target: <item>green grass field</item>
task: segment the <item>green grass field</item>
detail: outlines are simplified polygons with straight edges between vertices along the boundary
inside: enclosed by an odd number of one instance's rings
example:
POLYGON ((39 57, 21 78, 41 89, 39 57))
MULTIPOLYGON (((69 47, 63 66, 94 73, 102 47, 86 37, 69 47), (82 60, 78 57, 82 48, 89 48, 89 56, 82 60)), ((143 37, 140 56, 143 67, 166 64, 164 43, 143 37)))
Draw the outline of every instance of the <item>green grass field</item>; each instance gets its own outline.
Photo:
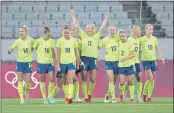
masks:
POLYGON ((105 103, 103 103, 103 99, 93 99, 93 102, 89 104, 85 103, 79 103, 69 104, 65 104, 63 99, 57 99, 55 104, 52 104, 44 105, 42 100, 40 99, 32 99, 29 103, 22 105, 19 104, 19 99, 3 99, 2 102, 2 113, 173 113, 173 98, 153 98, 153 102, 149 103, 139 103, 137 102, 133 104, 129 103, 129 102, 128 98, 124 103, 117 102, 119 103, 113 104, 111 102, 107 104, 105 103))

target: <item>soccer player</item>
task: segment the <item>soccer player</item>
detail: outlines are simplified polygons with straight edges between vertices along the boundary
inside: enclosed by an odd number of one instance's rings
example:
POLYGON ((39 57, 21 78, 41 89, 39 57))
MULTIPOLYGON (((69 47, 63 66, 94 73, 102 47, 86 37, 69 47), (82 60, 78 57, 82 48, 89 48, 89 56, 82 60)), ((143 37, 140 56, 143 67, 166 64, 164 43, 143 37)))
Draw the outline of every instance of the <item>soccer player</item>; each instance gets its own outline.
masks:
POLYGON ((165 61, 158 44, 158 41, 156 37, 152 35, 153 33, 153 26, 151 24, 147 24, 145 28, 146 35, 142 37, 141 36, 139 43, 140 43, 140 47, 142 54, 141 52, 141 57, 143 64, 146 76, 147 76, 147 80, 144 86, 143 94, 143 98, 144 102, 151 102, 151 98, 154 88, 154 84, 156 77, 156 73, 158 69, 157 67, 156 60, 156 52, 157 52, 159 56, 161 61, 162 61, 162 64, 165 64, 165 61), (148 96, 146 99, 146 94, 148 91, 148 96))
MULTIPOLYGON (((135 25, 133 27, 132 25, 131 32, 131 36, 127 39, 130 41, 132 41, 135 47, 134 51, 135 53, 135 58, 133 59, 135 64, 135 74, 137 81, 137 92, 138 96, 137 101, 139 102, 143 102, 142 98, 141 100, 142 85, 141 79, 142 73, 140 65, 139 54, 140 56, 139 45, 139 38, 141 35, 141 28, 139 26, 135 25)), ((125 89, 127 87, 126 85, 125 89)), ((126 92, 126 89, 125 90, 126 92)))
MULTIPOLYGON (((114 25, 110 25, 108 28, 108 37, 107 35, 104 39, 103 38, 99 44, 99 48, 104 47, 105 47, 106 52, 105 57, 105 63, 106 73, 108 77, 109 83, 109 91, 112 97, 112 103, 116 103, 115 90, 115 84, 116 78, 118 74, 118 47, 119 39, 115 34, 116 29, 114 25)), ((109 97, 107 94, 108 98, 105 97, 104 103, 108 103, 108 99, 109 97)))
POLYGON ((24 104, 24 99, 23 94, 24 96, 23 85, 23 77, 25 82, 26 82, 25 87, 25 97, 26 95, 28 99, 29 97, 29 93, 31 85, 30 83, 31 79, 32 67, 32 49, 33 51, 32 47, 34 43, 34 39, 33 38, 28 36, 27 34, 28 28, 27 26, 23 26, 19 28, 19 38, 16 40, 15 41, 12 45, 8 50, 9 55, 10 54, 12 53, 14 49, 18 48, 18 53, 16 65, 16 70, 18 77, 18 92, 20 97, 21 103, 19 104, 24 104))
POLYGON ((134 73, 134 66, 133 57, 135 57, 135 54, 134 49, 135 49, 134 45, 132 41, 127 40, 126 33, 126 31, 122 29, 118 31, 119 36, 120 36, 119 47, 119 67, 120 83, 120 101, 123 102, 124 102, 123 97, 124 89, 125 91, 124 86, 125 82, 127 81, 129 85, 130 97, 130 102, 133 103, 135 102, 134 97, 134 85, 133 80, 135 71, 134 73), (125 79, 128 78, 128 80, 125 79))
POLYGON ((44 104, 48 104, 48 101, 46 97, 46 88, 45 84, 46 78, 46 74, 50 75, 49 76, 49 82, 48 91, 48 95, 50 95, 54 87, 54 70, 55 54, 54 48, 55 44, 54 41, 51 37, 51 31, 49 27, 47 26, 45 26, 43 32, 44 30, 44 36, 43 36, 36 40, 33 46, 33 48, 37 50, 37 64, 38 62, 37 73, 40 75, 41 79, 40 89, 44 102, 44 104))
POLYGON ((82 72, 82 82, 83 80, 82 87, 82 91, 84 95, 85 101, 85 102, 90 103, 91 101, 91 95, 93 90, 95 86, 96 76, 97 70, 97 66, 98 48, 98 42, 100 38, 102 35, 103 30, 105 27, 109 18, 109 13, 107 13, 105 14, 105 18, 98 32, 96 33, 95 29, 95 25, 93 24, 87 24, 86 28, 86 32, 83 31, 80 27, 76 19, 75 15, 74 10, 71 10, 71 13, 74 26, 78 29, 79 34, 81 38, 82 43, 81 48, 81 59, 84 64, 84 68, 82 72), (87 75, 89 71, 90 77, 90 82, 88 92, 87 91, 87 75))

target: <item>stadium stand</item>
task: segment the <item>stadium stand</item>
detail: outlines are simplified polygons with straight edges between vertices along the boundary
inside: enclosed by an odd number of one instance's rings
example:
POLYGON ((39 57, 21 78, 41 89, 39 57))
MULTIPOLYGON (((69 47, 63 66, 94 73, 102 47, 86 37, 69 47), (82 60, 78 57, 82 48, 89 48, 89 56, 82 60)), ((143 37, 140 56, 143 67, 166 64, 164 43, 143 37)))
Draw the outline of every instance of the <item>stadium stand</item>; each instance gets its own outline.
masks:
MULTIPOLYGON (((70 13, 70 9, 74 9, 80 26, 85 29, 86 24, 93 23, 95 24, 97 29, 99 28, 102 23, 104 16, 105 12, 110 12, 111 14, 108 24, 115 24, 118 29, 122 28, 128 30, 129 30, 129 26, 133 24, 137 24, 141 25, 143 29, 144 34, 144 28, 145 24, 149 23, 153 24, 155 29, 154 34, 158 37, 173 37, 173 2, 167 2, 169 1, 163 2, 143 2, 142 13, 142 20, 137 22, 139 19, 140 6, 140 2, 117 2, 119 1, 113 2, 106 1, 104 2, 85 2, 81 1, 77 2, 47 2, 49 1, 41 2, 7 2, 3 1, 2 4, 2 38, 15 38, 18 34, 17 30, 19 26, 26 24, 30 27, 30 36, 37 37, 43 33, 37 30, 41 28, 45 25, 50 25, 53 31, 53 37, 56 38, 60 36, 61 29, 63 25, 68 24, 72 24, 71 16, 70 13)), ((106 27, 103 36, 107 35, 107 31, 106 27)), ((130 35, 130 32, 127 33, 130 35)))

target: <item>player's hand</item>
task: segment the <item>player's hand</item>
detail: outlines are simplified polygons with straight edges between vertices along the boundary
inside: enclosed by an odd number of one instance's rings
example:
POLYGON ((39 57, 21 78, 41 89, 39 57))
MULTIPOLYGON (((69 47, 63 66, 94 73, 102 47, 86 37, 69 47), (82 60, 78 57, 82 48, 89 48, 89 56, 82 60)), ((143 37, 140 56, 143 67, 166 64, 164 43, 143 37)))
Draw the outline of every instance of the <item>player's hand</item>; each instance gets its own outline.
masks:
POLYGON ((120 60, 122 63, 126 61, 127 61, 127 57, 125 57, 120 60))
POLYGON ((60 66, 56 65, 55 67, 58 72, 62 71, 61 70, 60 66))
POLYGON ((165 63, 165 60, 164 59, 160 60, 162 61, 162 65, 166 64, 165 63))
POLYGON ((75 14, 74 10, 70 10, 71 14, 74 15, 75 14))
POLYGON ((11 54, 13 51, 13 49, 9 48, 8 50, 8 54, 11 54))
POLYGON ((84 63, 82 62, 81 61, 80 66, 84 66, 84 63))
POLYGON ((107 20, 110 16, 110 15, 107 11, 107 13, 105 13, 105 17, 107 20))

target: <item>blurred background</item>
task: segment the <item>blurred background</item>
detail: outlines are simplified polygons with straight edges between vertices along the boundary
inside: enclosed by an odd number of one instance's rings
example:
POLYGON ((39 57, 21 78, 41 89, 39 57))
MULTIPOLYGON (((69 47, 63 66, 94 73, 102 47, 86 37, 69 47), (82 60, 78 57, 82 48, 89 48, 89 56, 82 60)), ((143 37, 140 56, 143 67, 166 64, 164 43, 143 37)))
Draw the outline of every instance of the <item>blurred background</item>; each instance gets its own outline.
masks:
MULTIPOLYGON (((112 24, 116 25, 117 30, 121 28, 125 29, 129 37, 130 35, 129 26, 134 24, 139 25, 142 29, 142 35, 146 34, 145 33, 145 25, 149 23, 154 26, 154 35, 158 38, 160 47, 163 53, 166 60, 166 64, 162 67, 159 61, 159 74, 156 91, 155 96, 172 96, 173 94, 173 56, 173 23, 174 25, 173 16, 173 1, 96 1, 72 1, 52 2, 48 1, 41 1, 43 2, 33 1, 28 2, 24 1, 2 1, 1 6, 1 10, 2 20, 1 24, 2 32, 1 36, 2 42, 2 61, 3 59, 2 68, 2 79, 6 79, 4 77, 8 71, 15 71, 15 63, 10 61, 16 61, 17 51, 15 51, 10 55, 7 54, 7 50, 18 36, 18 30, 20 26, 25 25, 29 26, 29 35, 36 39, 43 35, 43 27, 48 24, 51 28, 55 42, 61 35, 61 31, 62 27, 66 24, 72 25, 72 21, 70 13, 70 9, 74 9, 78 20, 78 22, 82 29, 85 29, 86 24, 90 24, 91 23, 95 24, 97 29, 100 27, 103 21, 105 12, 110 12, 110 18, 107 24, 112 24), (170 92, 167 94, 161 93, 163 92, 170 92), (164 76, 166 77, 164 82, 164 76), (163 91, 160 90, 163 89, 163 91)), ((95 90, 94 93, 97 97, 102 97, 107 90, 107 79, 105 75, 104 68, 102 60, 104 59, 104 49, 99 50, 99 70, 98 75, 101 76, 97 78, 99 82, 96 86, 98 90, 95 90), (106 84, 104 87, 103 83, 106 84)), ((2 87, 4 87, 15 92, 17 98, 17 92, 10 84, 5 81, 3 81, 2 87)), ((5 91, 2 91, 5 93, 1 96, 8 97, 12 96, 5 91)), ((107 35, 107 28, 105 28, 102 38, 107 35)), ((34 50, 33 55, 33 60, 36 61, 36 53, 34 50)), ((15 76, 10 75, 11 82, 15 76)), ((36 66, 34 63, 33 69, 35 72, 36 66)), ((144 78, 145 81, 145 75, 144 78)))

